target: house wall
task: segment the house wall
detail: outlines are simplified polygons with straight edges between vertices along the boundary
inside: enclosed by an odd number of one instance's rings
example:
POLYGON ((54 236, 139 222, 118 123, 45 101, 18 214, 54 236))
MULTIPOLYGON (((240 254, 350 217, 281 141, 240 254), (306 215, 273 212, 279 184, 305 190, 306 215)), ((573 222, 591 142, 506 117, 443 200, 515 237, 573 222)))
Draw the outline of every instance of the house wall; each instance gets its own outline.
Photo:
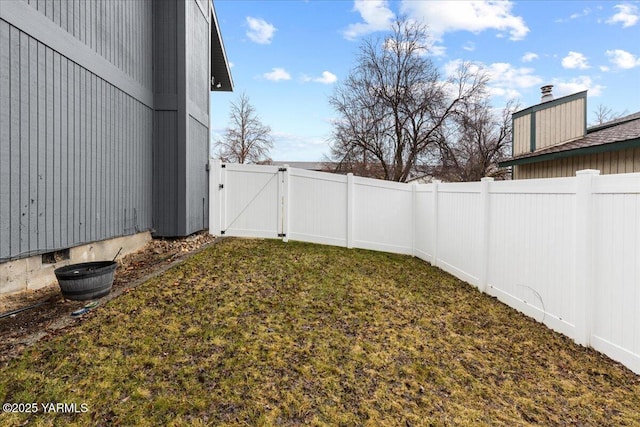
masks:
POLYGON ((586 119, 585 115, 586 107, 586 98, 578 98, 555 106, 537 111, 535 121, 536 131, 536 135, 535 149, 537 150, 583 137, 586 130, 586 119))
POLYGON ((586 133, 586 91, 538 104, 513 114, 513 155, 516 156, 577 139, 583 137, 586 133))
POLYGON ((640 148, 627 148, 629 149, 572 157, 552 160, 528 164, 513 166, 513 179, 520 179, 548 178, 557 177, 564 177, 575 176, 576 171, 586 169, 593 169, 600 170, 602 174, 610 174, 640 172, 640 148))
POLYGON ((193 0, 186 3, 187 41, 186 71, 187 79, 187 144, 187 164, 186 227, 188 234, 208 227, 208 192, 209 127, 210 51, 210 31, 211 3, 206 0, 193 0))
POLYGON ((210 3, 206 1, 188 0, 183 2, 159 1, 154 3, 154 91, 156 112, 154 118, 157 150, 154 154, 154 164, 157 171, 154 178, 154 227, 156 236, 178 236, 190 234, 208 227, 208 180, 207 163, 209 155, 209 117, 210 9, 210 3))
POLYGON ((531 115, 525 115, 513 119, 513 155, 518 155, 530 152, 531 142, 531 115))
POLYGON ((0 10, 0 261, 76 246, 84 243, 132 234, 152 228, 152 193, 153 113, 151 31, 152 1, 59 1, 3 1, 0 10))
POLYGON ((128 76, 150 90, 152 84, 151 31, 152 1, 148 0, 127 1, 123 0, 20 0, 29 4, 32 10, 37 12, 52 22, 61 30, 74 37, 92 51, 108 61, 128 76))

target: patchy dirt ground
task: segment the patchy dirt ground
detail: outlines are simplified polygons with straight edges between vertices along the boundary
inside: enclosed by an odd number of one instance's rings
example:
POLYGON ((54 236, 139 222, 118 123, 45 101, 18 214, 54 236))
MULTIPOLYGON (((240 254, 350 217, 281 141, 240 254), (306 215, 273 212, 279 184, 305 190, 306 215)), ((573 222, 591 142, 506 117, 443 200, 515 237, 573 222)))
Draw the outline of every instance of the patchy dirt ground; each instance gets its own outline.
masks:
MULTIPOLYGON (((19 309, 39 304, 41 305, 0 319, 0 363, 4 363, 20 354, 28 346, 46 337, 58 334, 82 320, 82 317, 74 318, 69 314, 85 305, 89 301, 73 301, 64 299, 57 284, 39 290, 0 296, 0 315, 19 309)), ((163 271, 213 242, 215 238, 206 232, 202 232, 180 239, 155 239, 148 243, 141 251, 119 258, 112 291, 109 295, 99 301, 105 301, 116 297, 150 277, 163 271)))

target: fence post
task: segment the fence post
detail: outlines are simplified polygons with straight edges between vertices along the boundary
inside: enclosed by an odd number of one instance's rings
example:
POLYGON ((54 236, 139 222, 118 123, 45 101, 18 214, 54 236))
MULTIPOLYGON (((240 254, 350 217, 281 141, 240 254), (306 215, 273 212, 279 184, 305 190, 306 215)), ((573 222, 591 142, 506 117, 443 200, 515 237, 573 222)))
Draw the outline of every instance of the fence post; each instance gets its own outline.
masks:
POLYGON ((417 214, 416 216, 417 204, 417 186, 418 186, 417 182, 413 182, 411 189, 412 193, 411 206, 411 255, 415 257, 415 252, 416 230, 416 220, 417 214))
POLYGON ((438 195, 440 180, 432 180, 433 188, 432 200, 433 216, 433 225, 432 223, 433 230, 432 237, 433 235, 432 266, 438 266, 438 207, 438 201, 439 197, 438 195))
POLYGON ((209 186, 209 233, 212 235, 219 235, 221 231, 221 194, 220 183, 221 166, 222 162, 218 159, 210 159, 209 186))
POLYGON ((586 169, 576 172, 576 200, 575 223, 575 283, 576 315, 576 335, 573 339, 578 343, 585 346, 590 346, 593 318, 593 280, 592 267, 593 263, 592 236, 593 232, 592 209, 592 182, 594 177, 600 174, 599 170, 586 169))
POLYGON ((480 267, 478 289, 485 294, 488 281, 488 274, 490 255, 489 257, 490 223, 490 185, 495 179, 491 177, 485 177, 481 179, 480 190, 481 203, 480 216, 480 249, 481 253, 480 255, 481 265, 480 267))
POLYGON ((283 173, 282 182, 283 186, 281 204, 282 202, 282 232, 283 242, 288 242, 289 226, 289 208, 290 204, 289 181, 289 172, 290 166, 285 164, 283 173))
POLYGON ((347 248, 353 248, 353 215, 354 193, 354 178, 353 173, 347 173, 347 206, 346 219, 347 223, 346 230, 347 230, 346 243, 347 248))

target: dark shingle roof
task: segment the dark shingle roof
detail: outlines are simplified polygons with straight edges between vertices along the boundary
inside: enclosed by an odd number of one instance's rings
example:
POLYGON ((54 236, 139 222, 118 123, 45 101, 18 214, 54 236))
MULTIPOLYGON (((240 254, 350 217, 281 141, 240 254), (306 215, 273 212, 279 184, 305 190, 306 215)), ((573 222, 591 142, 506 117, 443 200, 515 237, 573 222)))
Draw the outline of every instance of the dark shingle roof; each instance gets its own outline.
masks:
POLYGON ((609 148, 612 150, 623 148, 618 143, 627 142, 636 142, 640 143, 640 111, 639 112, 599 125, 587 129, 587 135, 582 138, 531 152, 518 155, 507 161, 501 162, 501 166, 508 166, 513 164, 528 163, 546 160, 550 158, 565 157, 582 154, 583 150, 588 148, 597 147, 603 151, 609 148), (560 153, 564 155, 554 155, 560 153))

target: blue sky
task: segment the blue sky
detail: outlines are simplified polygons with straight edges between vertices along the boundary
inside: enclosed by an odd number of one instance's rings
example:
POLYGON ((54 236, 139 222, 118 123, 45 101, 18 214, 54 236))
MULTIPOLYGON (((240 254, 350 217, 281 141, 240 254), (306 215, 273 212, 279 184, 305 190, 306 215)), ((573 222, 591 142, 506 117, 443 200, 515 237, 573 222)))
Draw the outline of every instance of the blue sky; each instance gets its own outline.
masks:
POLYGON ((264 124, 271 126, 274 142, 271 159, 294 161, 319 161, 328 153, 332 119, 336 117, 327 100, 336 86, 354 66, 359 45, 363 38, 384 36, 392 20, 401 15, 424 22, 430 29, 432 41, 431 56, 444 77, 460 61, 472 61, 482 65, 491 76, 490 91, 494 107, 501 109, 510 98, 517 99, 523 109, 540 101, 540 85, 553 84, 556 98, 587 89, 589 121, 593 120, 593 111, 601 104, 615 111, 632 113, 640 111, 640 1, 529 1, 515 2, 473 1, 283 0, 279 1, 213 0, 235 86, 234 93, 211 93, 211 118, 212 142, 220 138, 229 122, 229 104, 245 92, 264 124))

